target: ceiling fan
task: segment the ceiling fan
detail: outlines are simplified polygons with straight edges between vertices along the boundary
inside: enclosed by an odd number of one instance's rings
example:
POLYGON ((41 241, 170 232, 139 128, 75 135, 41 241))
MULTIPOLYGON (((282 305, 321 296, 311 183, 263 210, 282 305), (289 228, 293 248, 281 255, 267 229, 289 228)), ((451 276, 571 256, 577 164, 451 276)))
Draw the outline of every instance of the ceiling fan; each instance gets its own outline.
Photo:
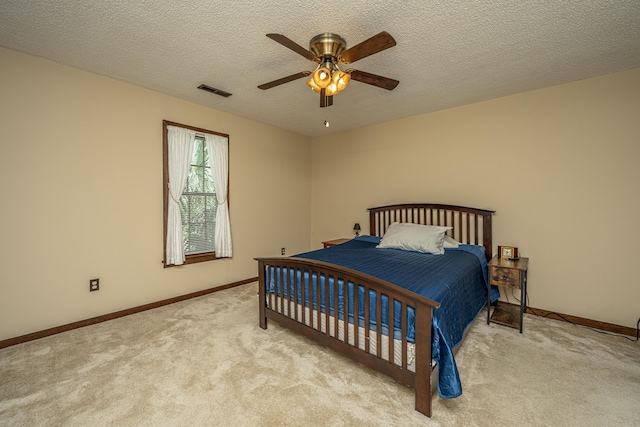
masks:
POLYGON ((304 71, 257 86, 264 90, 311 75, 307 83, 313 90, 320 94, 320 107, 327 107, 333 105, 333 96, 346 88, 351 79, 392 91, 400 81, 389 78, 353 69, 340 70, 339 66, 348 64, 395 46, 396 42, 388 32, 384 31, 346 50, 346 41, 339 35, 332 33, 319 34, 311 39, 308 50, 283 35, 271 33, 266 36, 310 60, 319 64, 314 71, 304 71))

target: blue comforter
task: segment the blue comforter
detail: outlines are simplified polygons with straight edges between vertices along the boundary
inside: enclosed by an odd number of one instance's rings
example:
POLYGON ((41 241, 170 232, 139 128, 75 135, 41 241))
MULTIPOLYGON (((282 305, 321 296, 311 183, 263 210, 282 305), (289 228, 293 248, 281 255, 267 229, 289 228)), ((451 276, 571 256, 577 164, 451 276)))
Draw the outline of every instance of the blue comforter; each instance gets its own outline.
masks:
MULTIPOLYGON (((487 302, 487 264, 483 247, 472 245, 462 245, 458 248, 445 250, 445 255, 435 255, 395 249, 375 248, 381 239, 373 236, 361 236, 343 244, 323 249, 296 255, 295 257, 317 260, 339 265, 369 274, 387 281, 433 300, 442 305, 433 312, 432 357, 438 365, 438 391, 442 398, 454 398, 463 393, 456 364, 452 349, 460 343, 467 327, 472 323, 487 302)), ((412 311, 408 315, 407 341, 414 342, 414 317, 412 311)), ((386 321, 387 313, 383 312, 382 332, 387 334, 386 321)), ((492 301, 496 300, 499 295, 496 289, 492 289, 492 301)), ((349 306, 349 321, 353 321, 353 307, 349 306)), ((363 318, 360 312, 360 324, 363 318)))

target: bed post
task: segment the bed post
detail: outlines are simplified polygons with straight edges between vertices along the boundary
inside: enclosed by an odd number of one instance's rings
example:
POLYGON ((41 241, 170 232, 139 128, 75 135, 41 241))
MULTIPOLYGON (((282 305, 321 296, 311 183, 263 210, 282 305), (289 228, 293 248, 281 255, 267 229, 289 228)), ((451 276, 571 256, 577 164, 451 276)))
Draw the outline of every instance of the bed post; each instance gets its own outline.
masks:
MULTIPOLYGON (((416 353, 415 358, 416 363, 415 368, 415 410, 431 418, 431 361, 432 357, 431 353, 432 331, 431 327, 416 328, 415 333, 416 353)), ((415 308, 415 325, 432 325, 432 308, 422 303, 417 302, 415 308)))
POLYGON ((266 290, 265 269, 266 267, 264 261, 258 261, 260 267, 258 268, 259 272, 259 320, 259 324, 262 329, 267 329, 266 306, 266 290))
POLYGON ((485 254, 488 261, 492 259, 492 213, 495 211, 491 211, 483 214, 483 245, 485 248, 485 254))
POLYGON ((369 208, 369 212, 370 220, 369 218, 370 224, 370 233, 368 233, 372 236, 378 236, 376 226, 376 220, 374 210, 370 209, 369 208))

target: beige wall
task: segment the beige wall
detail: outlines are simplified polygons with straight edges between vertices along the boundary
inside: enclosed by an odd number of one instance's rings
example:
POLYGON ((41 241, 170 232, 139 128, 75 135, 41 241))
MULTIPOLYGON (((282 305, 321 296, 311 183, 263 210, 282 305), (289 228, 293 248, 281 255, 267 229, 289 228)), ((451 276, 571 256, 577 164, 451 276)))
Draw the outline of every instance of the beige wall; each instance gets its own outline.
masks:
POLYGON ((354 221, 368 227, 367 207, 395 203, 425 201, 468 205, 496 210, 494 243, 519 246, 523 255, 530 257, 530 306, 633 327, 639 316, 640 289, 633 265, 639 254, 640 231, 634 220, 640 209, 640 170, 636 165, 640 157, 640 69, 633 70, 374 126, 315 140, 127 84, 0 48, 0 207, 0 340, 255 276, 255 256, 277 255, 283 245, 289 254, 320 246, 322 240, 350 235, 354 221), (162 268, 161 120, 165 119, 230 134, 230 193, 234 259, 168 269, 162 268), (102 290, 88 293, 88 280, 99 276, 102 290))
POLYGON ((494 244, 519 246, 523 256, 530 257, 529 302, 531 306, 635 328, 640 312, 640 281, 635 264, 640 257, 638 217, 640 210, 640 68, 628 71, 400 120, 314 140, 312 144, 312 246, 319 247, 322 240, 351 235, 354 222, 359 222, 368 231, 367 207, 408 202, 429 202, 465 205, 496 210, 494 218, 494 244))
POLYGON ((256 276, 255 256, 278 255, 283 245, 291 253, 309 250, 310 222, 310 140, 305 137, 123 83, 8 50, 0 48, 0 204, 0 340, 256 276), (163 118, 230 134, 230 202, 234 255, 232 259, 166 269, 162 265, 162 153, 161 134, 163 118), (100 278, 100 292, 88 292, 89 278, 100 278))

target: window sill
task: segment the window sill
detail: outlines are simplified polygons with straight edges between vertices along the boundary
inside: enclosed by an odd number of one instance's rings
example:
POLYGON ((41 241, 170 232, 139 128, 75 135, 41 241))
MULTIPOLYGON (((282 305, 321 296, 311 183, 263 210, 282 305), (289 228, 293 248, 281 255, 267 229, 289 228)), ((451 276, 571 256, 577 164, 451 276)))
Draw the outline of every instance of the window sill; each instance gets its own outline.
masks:
MULTIPOLYGON (((223 258, 216 257, 215 252, 206 252, 208 253, 193 254, 185 256, 185 261, 183 265, 193 264, 203 262, 211 261, 223 258)), ((175 264, 167 265, 165 262, 164 268, 177 267, 181 265, 173 265, 175 264)))

